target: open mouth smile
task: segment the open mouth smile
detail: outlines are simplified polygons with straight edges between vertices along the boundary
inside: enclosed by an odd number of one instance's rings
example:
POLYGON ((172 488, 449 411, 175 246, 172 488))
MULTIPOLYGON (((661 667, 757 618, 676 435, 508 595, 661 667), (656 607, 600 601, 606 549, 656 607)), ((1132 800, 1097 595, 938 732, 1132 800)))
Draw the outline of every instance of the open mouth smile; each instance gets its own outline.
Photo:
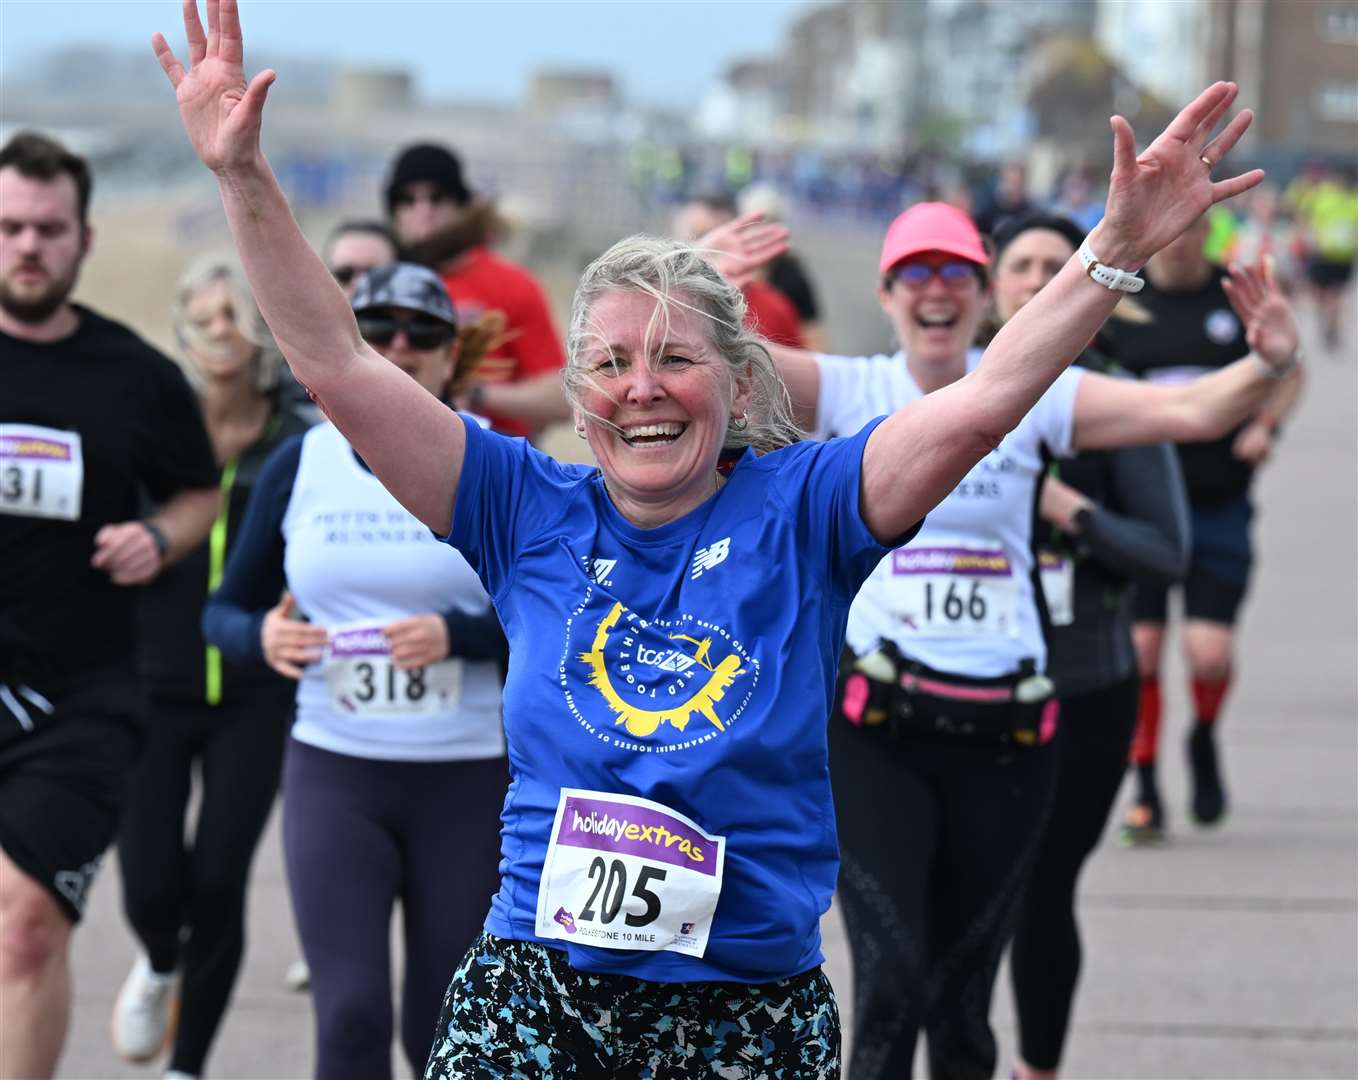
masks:
POLYGON ((634 448, 663 447, 673 444, 687 430, 688 424, 680 422, 659 422, 648 424, 634 425, 622 428, 620 436, 627 445, 634 448))
POLYGON ((949 329, 956 325, 958 318, 957 312, 920 312, 915 315, 916 324, 925 329, 949 329))

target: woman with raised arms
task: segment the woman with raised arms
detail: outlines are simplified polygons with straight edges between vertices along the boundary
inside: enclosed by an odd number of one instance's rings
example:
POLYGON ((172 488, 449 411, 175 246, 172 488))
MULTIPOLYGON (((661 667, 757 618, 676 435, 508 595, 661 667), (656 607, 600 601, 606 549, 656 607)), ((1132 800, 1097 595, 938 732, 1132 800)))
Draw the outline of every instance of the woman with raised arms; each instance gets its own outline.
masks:
MULTIPOLYGON (((839 1027, 833 992, 820 966, 819 916, 828 908, 838 865, 825 733, 849 603, 870 572, 1025 414, 1099 327, 1118 297, 1072 262, 1004 327, 973 374, 839 440, 794 443, 785 391, 762 344, 741 328, 741 295, 692 250, 648 237, 622 241, 585 270, 572 312, 566 385, 599 468, 561 465, 525 444, 469 424, 364 344, 340 289, 308 247, 259 146, 260 121, 272 71, 246 82, 236 3, 210 0, 205 34, 192 0, 185 4, 189 71, 158 34, 154 43, 196 152, 217 177, 231 231, 262 308, 291 367, 398 502, 464 554, 492 596, 512 647, 503 705, 512 779, 502 818, 502 881, 482 934, 454 975, 436 1031, 427 1076, 503 1075, 517 1069, 565 1075, 738 1075, 755 1063, 784 1078, 838 1075, 839 1027), (716 469, 723 446, 747 448, 727 476, 716 469)), ((1242 112, 1210 146, 1207 137, 1236 94, 1219 83, 1192 103, 1138 160, 1126 121, 1114 119, 1117 160, 1108 214, 1090 241, 1108 264, 1135 268, 1212 203, 1255 185, 1259 172, 1213 184, 1199 155, 1222 156, 1250 122, 1242 112)))

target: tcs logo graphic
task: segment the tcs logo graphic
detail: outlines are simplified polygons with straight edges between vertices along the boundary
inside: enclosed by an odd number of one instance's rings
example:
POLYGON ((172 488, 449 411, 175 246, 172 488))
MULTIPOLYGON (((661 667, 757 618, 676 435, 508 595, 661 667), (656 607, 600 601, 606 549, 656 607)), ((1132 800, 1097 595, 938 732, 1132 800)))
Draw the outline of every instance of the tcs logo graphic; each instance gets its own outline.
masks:
POLYGON ((621 603, 591 590, 592 594, 570 620, 559 676, 568 708, 580 724, 603 741, 644 752, 665 752, 688 747, 723 734, 744 710, 759 679, 759 661, 723 627, 684 612, 673 619, 644 620, 621 603), (647 743, 631 743, 631 739, 652 740, 647 743))

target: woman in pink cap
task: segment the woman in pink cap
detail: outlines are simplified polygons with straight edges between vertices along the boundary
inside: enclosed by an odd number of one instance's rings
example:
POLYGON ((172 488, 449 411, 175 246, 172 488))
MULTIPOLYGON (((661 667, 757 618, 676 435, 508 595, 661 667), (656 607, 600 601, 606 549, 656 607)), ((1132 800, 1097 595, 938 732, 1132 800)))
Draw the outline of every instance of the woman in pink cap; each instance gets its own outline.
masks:
MULTIPOLYGON (((1236 270, 1230 290, 1255 352, 1223 372, 1171 389, 1077 369, 1066 370, 928 516, 918 536, 880 561, 852 604, 828 743, 842 857, 838 889, 855 965, 851 1078, 910 1076, 918 1031, 926 1029, 933 1077, 992 1077, 997 1053, 988 1018, 993 981, 1039 841, 1054 787, 1058 720, 1053 682, 1044 674, 1046 605, 1033 555, 1034 503, 1048 459, 1087 449, 1212 438, 1244 417, 1295 363, 1297 335, 1288 304, 1262 269, 1236 270)), ((943 203, 922 203, 901 214, 889 227, 882 250, 878 298, 902 345, 894 356, 837 357, 773 350, 804 424, 820 439, 852 434, 879 415, 895 413, 919 399, 963 401, 982 370, 974 341, 987 304, 989 255, 974 224, 962 211, 943 203)), ((1136 292, 1141 279, 1098 263, 1095 234, 1079 254, 1093 280, 1115 291, 1136 292)), ((1091 525, 1091 507, 1075 498, 1062 527, 1074 544, 1091 525)), ((1052 566, 1049 594, 1060 598, 1070 583, 1052 566)))

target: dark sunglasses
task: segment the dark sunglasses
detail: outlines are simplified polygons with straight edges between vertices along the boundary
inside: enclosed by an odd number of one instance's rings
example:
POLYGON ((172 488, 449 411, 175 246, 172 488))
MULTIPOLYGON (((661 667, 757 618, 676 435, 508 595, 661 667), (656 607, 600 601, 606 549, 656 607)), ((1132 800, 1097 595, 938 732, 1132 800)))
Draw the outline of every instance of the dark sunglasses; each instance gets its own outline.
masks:
POLYGON ((433 349, 448 343, 454 335, 454 329, 446 323, 427 316, 416 316, 401 318, 388 314, 358 314, 357 319, 359 331, 364 340, 373 345, 381 347, 389 345, 395 338, 398 332, 404 332, 410 347, 417 350, 433 349))
POLYGON ((977 274, 977 268, 974 263, 959 260, 946 262, 936 266, 918 262, 901 265, 890 272, 889 276, 892 280, 914 288, 924 287, 935 275, 949 286, 957 286, 975 278, 977 274))

